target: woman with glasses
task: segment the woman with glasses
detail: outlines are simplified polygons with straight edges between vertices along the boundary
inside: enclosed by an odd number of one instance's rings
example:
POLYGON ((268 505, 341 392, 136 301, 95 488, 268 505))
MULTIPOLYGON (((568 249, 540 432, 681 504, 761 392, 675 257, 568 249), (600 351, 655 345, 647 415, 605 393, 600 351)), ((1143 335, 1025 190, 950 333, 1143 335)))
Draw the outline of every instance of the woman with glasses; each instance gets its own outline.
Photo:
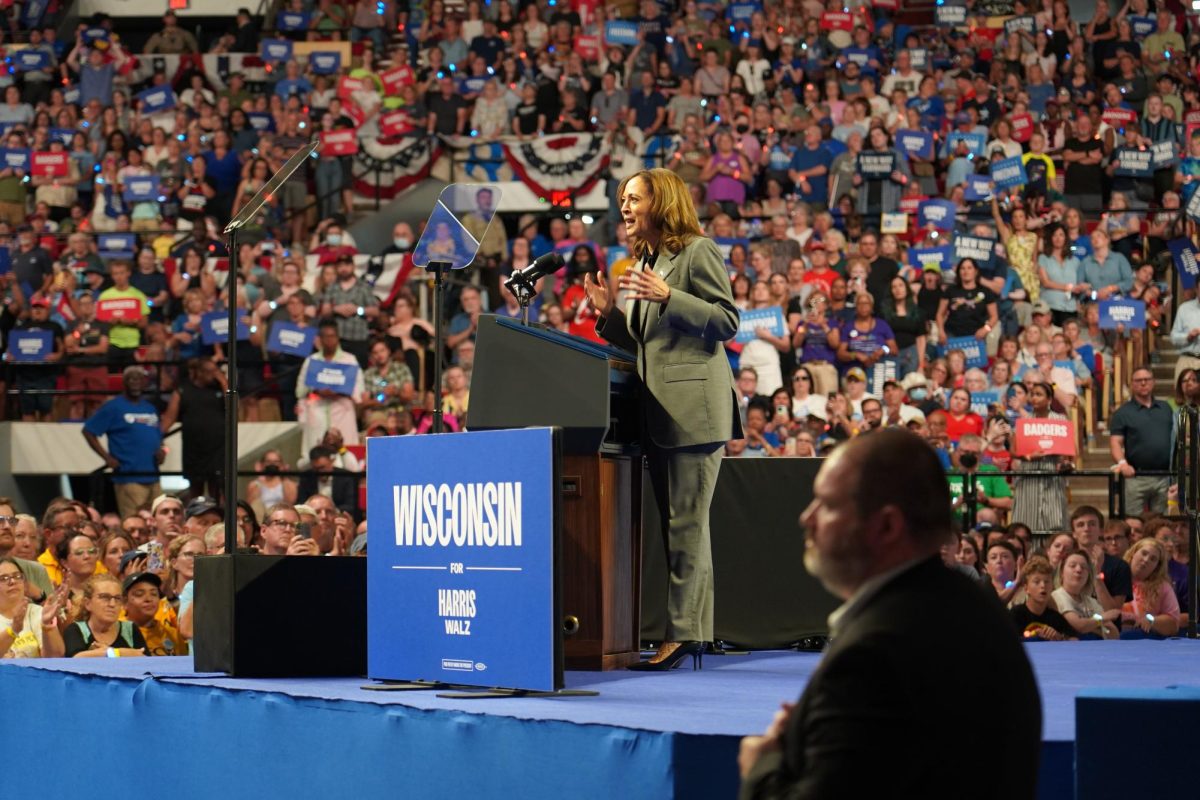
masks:
POLYGON ((30 602, 25 590, 25 579, 15 559, 8 556, 0 558, 0 658, 62 657, 64 650, 63 639, 58 627, 58 614, 64 594, 60 591, 49 595, 44 604, 40 606, 30 602))
POLYGON ((66 657, 131 657, 145 655, 145 639, 133 622, 119 619, 123 608, 123 597, 121 585, 117 579, 110 575, 95 575, 84 586, 81 605, 76 621, 66 627, 63 636, 66 657))
POLYGON ((805 365, 796 368, 792 373, 789 384, 792 416, 798 420, 805 420, 813 414, 824 418, 827 402, 827 396, 817 392, 814 383, 814 378, 809 366, 805 365))
POLYGON ((85 584, 97 571, 100 551, 96 544, 90 537, 75 530, 67 534, 55 549, 55 555, 63 573, 62 585, 67 587, 71 603, 70 608, 74 611, 81 600, 85 584))

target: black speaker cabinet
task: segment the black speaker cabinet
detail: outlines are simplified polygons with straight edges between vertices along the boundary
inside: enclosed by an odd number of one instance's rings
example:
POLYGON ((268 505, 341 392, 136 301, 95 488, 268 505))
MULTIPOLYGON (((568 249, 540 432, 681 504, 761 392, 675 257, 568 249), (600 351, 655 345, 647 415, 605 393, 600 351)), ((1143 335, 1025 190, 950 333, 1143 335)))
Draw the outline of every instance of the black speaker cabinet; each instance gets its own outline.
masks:
POLYGON ((365 676, 367 671, 366 558, 355 557, 274 556, 235 553, 196 559, 194 613, 194 665, 197 672, 223 672, 235 677, 294 677, 365 676))

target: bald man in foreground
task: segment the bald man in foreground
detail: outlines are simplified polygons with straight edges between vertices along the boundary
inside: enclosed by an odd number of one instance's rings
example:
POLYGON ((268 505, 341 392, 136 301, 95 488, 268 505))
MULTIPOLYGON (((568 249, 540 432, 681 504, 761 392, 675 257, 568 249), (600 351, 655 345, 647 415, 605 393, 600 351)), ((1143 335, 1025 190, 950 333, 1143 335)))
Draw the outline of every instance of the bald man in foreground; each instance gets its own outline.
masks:
POLYGON ((1017 800, 1035 797, 1042 727, 1039 694, 1017 630, 995 596, 942 564, 938 550, 954 530, 947 482, 934 451, 915 434, 892 428, 855 439, 839 448, 824 464, 814 483, 814 500, 800 518, 806 534, 805 568, 845 602, 830 618, 832 641, 798 701, 784 706, 764 735, 744 738, 739 756, 743 798, 991 798, 1017 800))

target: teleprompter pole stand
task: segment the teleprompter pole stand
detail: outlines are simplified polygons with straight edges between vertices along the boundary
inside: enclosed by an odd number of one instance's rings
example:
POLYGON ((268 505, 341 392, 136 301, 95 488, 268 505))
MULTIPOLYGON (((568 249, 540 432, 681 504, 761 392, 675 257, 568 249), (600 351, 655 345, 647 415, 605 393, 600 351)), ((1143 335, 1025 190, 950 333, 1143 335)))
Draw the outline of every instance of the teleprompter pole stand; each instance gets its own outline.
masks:
POLYGON ((228 311, 227 356, 228 371, 225 412, 225 427, 224 500, 225 554, 235 554, 237 545, 236 532, 237 471, 238 413, 239 408, 237 358, 237 284, 239 253, 238 232, 258 215, 262 207, 276 196, 280 188, 305 161, 313 155, 319 145, 319 139, 314 138, 309 143, 298 148, 281 168, 242 208, 223 231, 229 238, 229 266, 226 286, 228 311))
POLYGON ((433 433, 444 433, 442 384, 444 349, 444 307, 445 277, 452 267, 450 262, 432 261, 424 268, 434 274, 434 312, 435 328, 434 387, 435 403, 432 429, 433 433))

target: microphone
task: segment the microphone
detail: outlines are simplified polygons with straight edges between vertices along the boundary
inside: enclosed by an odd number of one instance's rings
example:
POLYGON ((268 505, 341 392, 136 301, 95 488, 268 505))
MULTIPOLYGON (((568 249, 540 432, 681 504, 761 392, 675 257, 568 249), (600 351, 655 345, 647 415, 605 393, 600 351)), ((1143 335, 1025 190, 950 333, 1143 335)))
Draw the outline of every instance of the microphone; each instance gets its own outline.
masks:
POLYGON ((565 266, 565 261, 559 253, 551 252, 540 257, 521 270, 515 271, 504 284, 511 291, 516 292, 517 287, 529 288, 530 292, 538 279, 554 273, 565 266))

